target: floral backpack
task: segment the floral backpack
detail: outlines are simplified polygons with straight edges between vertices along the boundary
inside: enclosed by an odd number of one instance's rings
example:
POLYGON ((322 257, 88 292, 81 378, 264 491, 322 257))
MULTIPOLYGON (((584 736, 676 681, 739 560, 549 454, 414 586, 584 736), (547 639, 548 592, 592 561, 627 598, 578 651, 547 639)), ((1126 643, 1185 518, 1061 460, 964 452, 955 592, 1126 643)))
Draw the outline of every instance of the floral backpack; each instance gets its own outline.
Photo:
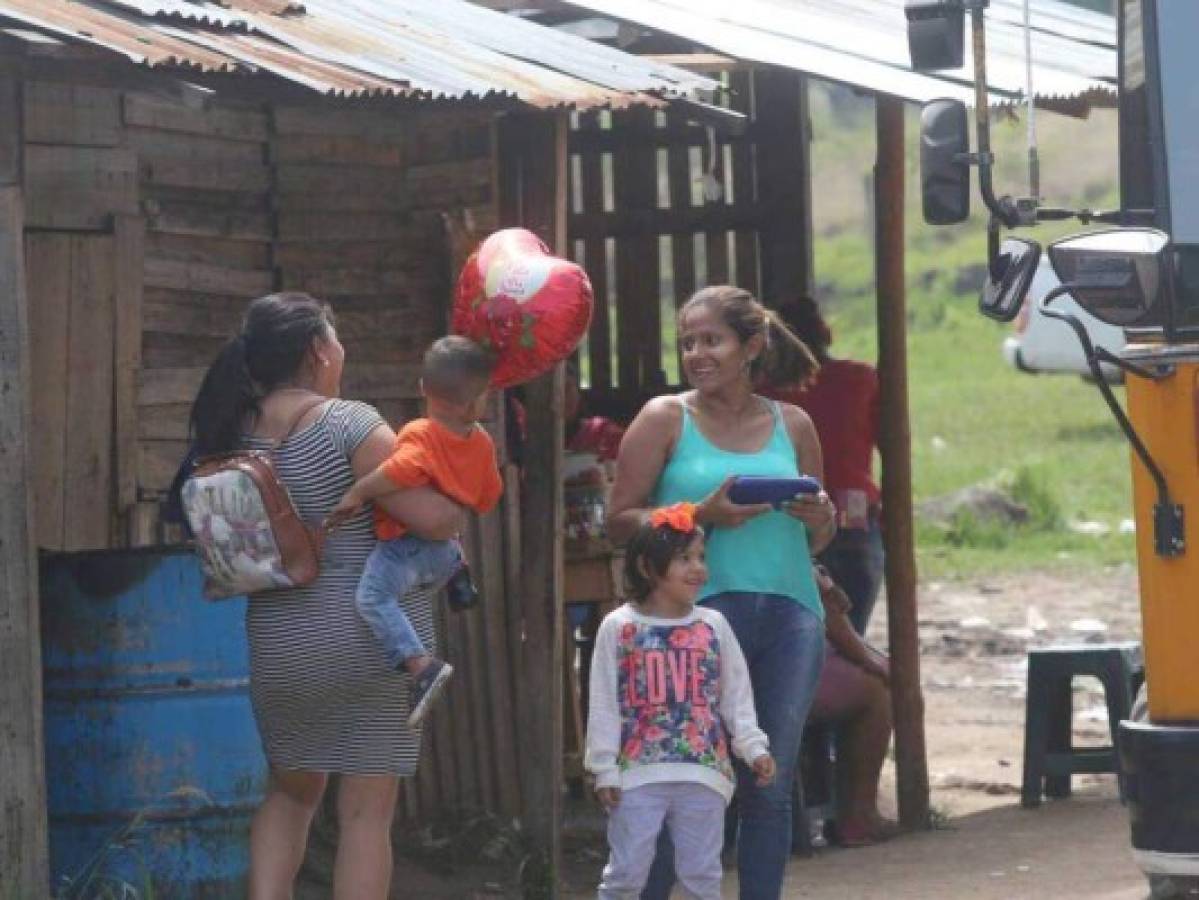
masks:
POLYGON ((268 590, 303 586, 312 583, 319 573, 319 558, 326 528, 315 528, 302 521, 288 492, 279 477, 273 461, 274 450, 289 437, 305 414, 326 400, 318 397, 300 409, 285 434, 268 450, 249 450, 199 459, 182 486, 181 505, 191 530, 205 579, 205 596, 213 601, 268 590))

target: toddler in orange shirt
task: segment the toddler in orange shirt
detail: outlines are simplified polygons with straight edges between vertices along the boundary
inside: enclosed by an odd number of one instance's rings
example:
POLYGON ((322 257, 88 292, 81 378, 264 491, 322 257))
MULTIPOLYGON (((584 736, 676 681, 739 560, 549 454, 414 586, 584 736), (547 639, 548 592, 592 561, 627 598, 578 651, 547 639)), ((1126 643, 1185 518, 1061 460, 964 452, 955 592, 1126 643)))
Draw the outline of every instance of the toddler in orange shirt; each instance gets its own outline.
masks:
MULTIPOLYGON (((393 454, 371 473, 358 480, 334 510, 334 516, 351 512, 372 499, 407 488, 430 485, 452 500, 481 514, 494 508, 503 491, 493 440, 477 421, 485 409, 493 363, 490 353, 465 337, 446 336, 433 343, 424 356, 421 381, 427 417, 408 422, 398 433, 393 454)), ((466 606, 474 603, 474 592, 458 540, 430 541, 409 533, 404 525, 376 508, 375 525, 379 542, 368 558, 355 596, 358 610, 384 648, 391 665, 412 675, 409 727, 418 727, 442 692, 453 672, 452 666, 428 653, 398 601, 414 588, 449 585, 451 605, 466 606)))

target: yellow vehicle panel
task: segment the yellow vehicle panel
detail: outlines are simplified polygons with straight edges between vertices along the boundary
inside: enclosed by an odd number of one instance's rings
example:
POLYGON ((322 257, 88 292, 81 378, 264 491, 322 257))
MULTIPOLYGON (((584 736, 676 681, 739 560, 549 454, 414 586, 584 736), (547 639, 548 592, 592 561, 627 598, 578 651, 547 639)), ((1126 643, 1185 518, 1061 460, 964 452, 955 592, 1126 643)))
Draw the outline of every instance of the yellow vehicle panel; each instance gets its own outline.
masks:
MULTIPOLYGON (((1153 479, 1134 452, 1132 456, 1134 507, 1137 526, 1137 548, 1150 719, 1155 723, 1199 721, 1199 434, 1195 408, 1199 400, 1199 349, 1180 357, 1175 347, 1170 360, 1178 367, 1173 375, 1156 382, 1131 375, 1127 378, 1128 416, 1165 476, 1174 502, 1184 506, 1186 551, 1178 557, 1161 557, 1154 552, 1153 509, 1158 499, 1153 479)), ((1139 363, 1147 361, 1132 348, 1128 349, 1139 363)))

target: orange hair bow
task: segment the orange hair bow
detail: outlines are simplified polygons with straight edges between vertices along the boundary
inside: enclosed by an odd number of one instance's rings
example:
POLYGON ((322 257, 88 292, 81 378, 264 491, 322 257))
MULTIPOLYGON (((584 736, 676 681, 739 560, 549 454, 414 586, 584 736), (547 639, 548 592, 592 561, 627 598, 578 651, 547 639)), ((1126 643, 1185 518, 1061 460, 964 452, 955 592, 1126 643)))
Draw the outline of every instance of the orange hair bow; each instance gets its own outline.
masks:
POLYGON ((680 502, 670 506, 656 509, 650 513, 649 522, 652 527, 668 527, 675 531, 686 534, 694 532, 697 526, 695 521, 696 505, 689 502, 680 502))

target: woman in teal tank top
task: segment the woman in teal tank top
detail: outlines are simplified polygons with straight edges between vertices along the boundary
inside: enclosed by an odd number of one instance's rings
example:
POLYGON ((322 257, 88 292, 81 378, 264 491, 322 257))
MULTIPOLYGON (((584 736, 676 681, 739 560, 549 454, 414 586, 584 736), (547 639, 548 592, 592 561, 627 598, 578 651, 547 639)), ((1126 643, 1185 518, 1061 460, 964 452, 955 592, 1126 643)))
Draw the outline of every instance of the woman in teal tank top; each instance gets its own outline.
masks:
MULTIPOLYGON (((708 531, 707 552, 709 580, 701 593, 702 603, 726 616, 745 653, 754 687, 756 712, 778 764, 778 776, 770 785, 757 785, 748 769, 738 768, 738 862, 741 900, 778 900, 791 847, 791 796, 802 732, 824 661, 823 611, 813 576, 811 558, 835 536, 835 512, 826 494, 803 497, 776 511, 768 505, 737 505, 727 498, 730 482, 735 475, 824 476, 819 442, 810 418, 796 407, 766 400, 754 392, 755 383, 800 384, 815 372, 816 364, 808 349, 746 291, 722 285, 698 291, 679 312, 679 331, 684 373, 693 390, 649 401, 630 426, 622 443, 609 508, 609 534, 623 541, 655 507, 686 500, 698 504, 697 517, 708 531)), ((668 849, 661 846, 643 900, 666 900, 673 878, 668 849)))

